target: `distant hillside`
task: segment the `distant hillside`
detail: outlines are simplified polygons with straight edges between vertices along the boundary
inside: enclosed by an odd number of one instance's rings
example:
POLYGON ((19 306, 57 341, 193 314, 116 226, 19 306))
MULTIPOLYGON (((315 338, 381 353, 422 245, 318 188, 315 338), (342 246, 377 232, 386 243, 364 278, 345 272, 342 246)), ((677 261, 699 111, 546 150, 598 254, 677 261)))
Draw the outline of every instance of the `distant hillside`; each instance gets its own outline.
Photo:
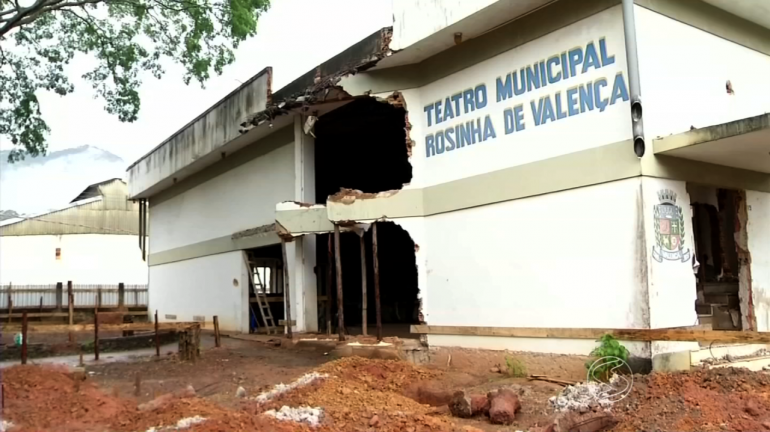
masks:
POLYGON ((111 178, 123 178, 128 164, 119 157, 109 152, 93 146, 84 146, 51 152, 47 156, 34 158, 28 157, 23 161, 10 164, 7 161, 9 151, 0 151, 0 210, 11 210, 20 214, 35 214, 65 206, 89 185, 111 178))
POLYGON ((1 221, 9 219, 18 218, 22 216, 15 211, 13 210, 0 210, 0 221, 1 221))

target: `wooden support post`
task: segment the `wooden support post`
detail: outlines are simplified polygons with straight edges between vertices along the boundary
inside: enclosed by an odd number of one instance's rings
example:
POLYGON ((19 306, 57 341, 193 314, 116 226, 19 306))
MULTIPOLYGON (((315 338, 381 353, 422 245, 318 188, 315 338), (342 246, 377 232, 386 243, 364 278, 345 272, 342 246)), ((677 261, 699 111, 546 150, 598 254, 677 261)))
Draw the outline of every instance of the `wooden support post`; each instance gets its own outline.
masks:
POLYGON ((8 302, 9 308, 8 321, 9 325, 12 321, 13 305, 13 303, 12 298, 10 290, 10 286, 9 285, 8 302))
POLYGON ((141 395, 141 378, 139 374, 137 373, 135 377, 134 388, 134 396, 136 397, 140 397, 141 395))
POLYGON ((160 348, 159 329, 158 316, 158 312, 156 309, 154 316, 154 324, 155 340, 156 356, 160 358, 160 348))
POLYGON ((328 249, 326 275, 326 297, 325 307, 326 329, 327 335, 331 335, 332 329, 332 319, 331 317, 332 301, 333 266, 333 260, 334 262, 332 247, 332 237, 331 233, 328 237, 328 249))
POLYGON ((25 366, 27 362, 28 350, 28 344, 27 337, 28 323, 27 312, 25 311, 22 315, 22 331, 21 360, 21 364, 25 366))
POLYGON ((57 311, 61 311, 63 306, 63 285, 61 282, 57 282, 56 287, 56 291, 55 295, 56 301, 56 309, 57 311))
POLYGON ((43 311, 43 296, 41 296, 39 302, 39 312, 42 313, 43 311))
POLYGON ((367 302, 368 304, 367 295, 367 278, 366 259, 366 255, 364 233, 360 237, 360 249, 361 261, 362 295, 362 334, 367 337, 367 302))
POLYGON ((214 333, 215 339, 215 347, 220 349, 221 345, 221 340, 220 336, 219 323, 218 316, 213 316, 214 333))
POLYGON ((196 324, 184 329, 179 335, 179 360, 196 362, 196 360, 199 355, 200 326, 196 324))
POLYGON ((102 306, 102 288, 100 287, 98 288, 97 289, 97 308, 101 308, 102 306))
POLYGON ((67 282, 68 302, 69 322, 69 326, 74 324, 74 296, 72 280, 67 282))
POLYGON ((340 342, 345 340, 344 334, 345 332, 344 321, 344 309, 342 277, 342 271, 340 251, 340 234, 339 225, 335 224, 334 229, 335 255, 337 287, 337 298, 338 320, 338 333, 340 342))
POLYGON ((289 339, 293 339, 291 320, 292 322, 291 305, 291 297, 289 279, 289 272, 286 248, 286 242, 282 240, 282 254, 284 274, 284 298, 286 315, 285 319, 286 323, 287 335, 289 339))
POLYGON ((121 283, 118 284, 118 308, 122 310, 125 306, 125 284, 121 282, 121 283))
POLYGON ((375 290, 376 324, 377 326, 377 338, 380 342, 382 339, 382 327, 381 316, 380 293, 379 265, 378 252, 378 246, 377 223, 372 223, 373 251, 374 284, 375 290))
POLYGON ((98 307, 95 307, 94 316, 94 358, 97 362, 99 359, 99 324, 98 311, 98 307))

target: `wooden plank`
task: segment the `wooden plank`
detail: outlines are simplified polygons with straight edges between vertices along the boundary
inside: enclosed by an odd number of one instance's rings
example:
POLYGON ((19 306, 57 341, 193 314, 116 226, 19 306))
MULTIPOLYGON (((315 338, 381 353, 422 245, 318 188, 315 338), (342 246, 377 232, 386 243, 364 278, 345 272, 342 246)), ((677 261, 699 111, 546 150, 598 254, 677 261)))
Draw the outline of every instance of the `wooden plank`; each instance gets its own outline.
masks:
MULTIPOLYGON (((41 324, 39 325, 29 325, 27 330, 31 333, 62 333, 84 331, 94 331, 94 324, 60 325, 55 325, 41 324)), ((101 324, 99 327, 101 332, 108 331, 145 330, 149 331, 154 330, 154 322, 145 322, 143 323, 107 324, 101 324)), ((183 323, 159 323, 158 326, 160 330, 177 329, 184 329, 193 326, 200 326, 202 323, 185 322, 183 323)), ((0 329, 3 332, 17 332, 21 330, 21 325, 3 325, 0 329)))
POLYGON ((770 343, 770 332, 730 331, 697 330, 676 328, 658 329, 617 329, 563 328, 519 328, 497 327, 449 326, 411 325, 411 333, 437 335, 455 335, 542 338, 585 339, 597 340, 605 334, 609 334, 620 340, 629 341, 680 341, 685 342, 770 343))
POLYGON ((286 320, 278 320, 278 324, 282 326, 289 326, 287 325, 295 326, 296 324, 296 320, 292 320, 289 322, 286 320))

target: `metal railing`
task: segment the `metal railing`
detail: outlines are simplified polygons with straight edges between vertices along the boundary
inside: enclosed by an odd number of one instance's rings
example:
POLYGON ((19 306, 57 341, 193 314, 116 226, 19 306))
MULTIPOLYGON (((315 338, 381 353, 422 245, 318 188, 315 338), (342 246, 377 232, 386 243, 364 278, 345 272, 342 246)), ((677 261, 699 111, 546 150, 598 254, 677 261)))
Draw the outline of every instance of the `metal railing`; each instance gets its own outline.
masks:
MULTIPOLYGON (((82 308, 89 307, 112 308, 121 306, 132 307, 148 307, 148 286, 144 284, 72 284, 73 308, 82 308)), ((68 307, 68 285, 64 283, 45 285, 0 285, 0 309, 9 310, 9 298, 13 309, 27 309, 31 308, 56 309, 68 307)))

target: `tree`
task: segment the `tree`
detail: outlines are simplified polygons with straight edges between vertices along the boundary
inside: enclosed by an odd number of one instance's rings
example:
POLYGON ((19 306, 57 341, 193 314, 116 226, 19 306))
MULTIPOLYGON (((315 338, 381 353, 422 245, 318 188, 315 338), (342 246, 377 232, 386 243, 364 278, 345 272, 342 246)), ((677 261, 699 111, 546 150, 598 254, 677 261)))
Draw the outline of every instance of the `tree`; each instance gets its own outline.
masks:
POLYGON ((139 88, 145 71, 159 79, 164 73, 162 62, 171 60, 185 67, 184 83, 188 84, 193 79, 203 84, 214 70, 217 74, 234 61, 233 50, 244 40, 256 34, 258 17, 269 8, 269 0, 30 0, 32 5, 24 6, 17 0, 0 0, 0 136, 8 137, 15 147, 8 156, 9 162, 21 160, 27 155, 44 155, 47 148, 46 137, 50 130, 43 117, 37 95, 38 90, 51 91, 63 96, 75 90, 68 77, 66 67, 78 52, 89 54, 96 59, 96 66, 82 77, 92 85, 97 96, 105 101, 105 110, 125 122, 135 121, 140 108, 139 88))

